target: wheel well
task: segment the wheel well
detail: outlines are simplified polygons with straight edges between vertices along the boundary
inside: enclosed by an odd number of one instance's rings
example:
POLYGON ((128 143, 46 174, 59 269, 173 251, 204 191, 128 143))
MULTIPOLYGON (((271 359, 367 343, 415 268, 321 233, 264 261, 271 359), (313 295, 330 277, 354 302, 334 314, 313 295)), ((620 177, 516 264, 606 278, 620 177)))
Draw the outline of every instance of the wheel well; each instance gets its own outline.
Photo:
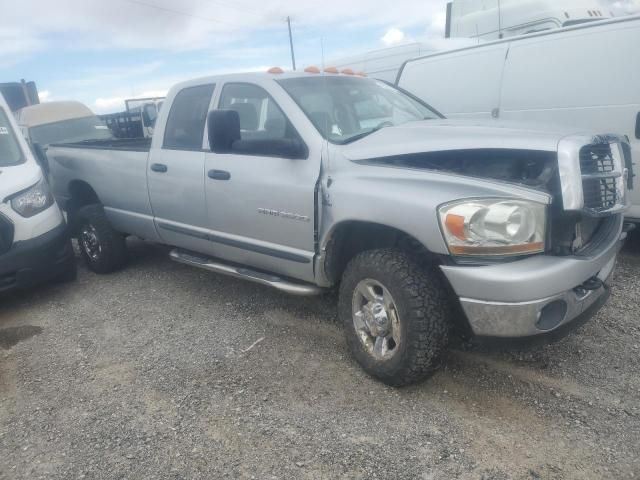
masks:
POLYGON ((83 181, 72 181, 70 184, 68 189, 70 197, 67 210, 72 213, 82 207, 92 204, 100 203, 99 198, 94 189, 87 183, 83 181))
POLYGON ((325 273, 328 279, 334 284, 338 283, 348 263, 359 253, 370 250, 395 247, 423 257, 434 257, 418 240, 408 234, 395 228, 380 224, 357 221, 349 221, 338 225, 334 230, 326 246, 325 273))
POLYGON ((70 198, 66 204, 65 208, 68 214, 68 221, 71 231, 75 231, 76 227, 76 222, 75 213, 81 208, 88 205, 101 203, 94 189, 86 182, 77 180, 70 183, 68 190, 70 198))

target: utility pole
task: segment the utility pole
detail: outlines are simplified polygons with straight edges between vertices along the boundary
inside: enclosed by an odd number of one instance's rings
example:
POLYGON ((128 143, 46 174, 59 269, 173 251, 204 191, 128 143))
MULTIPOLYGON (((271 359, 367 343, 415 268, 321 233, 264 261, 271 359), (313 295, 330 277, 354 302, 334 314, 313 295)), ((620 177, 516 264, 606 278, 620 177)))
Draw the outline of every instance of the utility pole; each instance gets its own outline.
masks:
POLYGON ((289 35, 290 46, 292 65, 294 72, 296 69, 295 56, 294 51, 292 35, 291 24, 290 18, 291 17, 287 16, 288 31, 289 35))
POLYGON ((500 0, 497 1, 498 11, 498 22, 499 38, 501 39, 503 38, 502 29, 502 24, 501 9, 501 5, 500 0))

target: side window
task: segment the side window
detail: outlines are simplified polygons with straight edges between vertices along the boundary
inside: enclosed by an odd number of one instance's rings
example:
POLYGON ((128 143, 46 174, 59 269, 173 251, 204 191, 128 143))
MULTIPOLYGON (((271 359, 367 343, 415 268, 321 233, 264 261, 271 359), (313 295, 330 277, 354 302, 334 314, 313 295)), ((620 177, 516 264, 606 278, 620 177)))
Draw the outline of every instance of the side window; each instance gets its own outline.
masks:
POLYGON ((241 140, 295 140, 299 138, 293 127, 280 108, 265 90, 253 84, 226 84, 223 89, 218 109, 233 110, 238 112, 240 120, 241 140))
POLYGON ((189 150, 200 150, 202 146, 204 129, 211 98, 216 85, 213 84, 184 88, 174 98, 167 120, 164 137, 163 148, 189 150))

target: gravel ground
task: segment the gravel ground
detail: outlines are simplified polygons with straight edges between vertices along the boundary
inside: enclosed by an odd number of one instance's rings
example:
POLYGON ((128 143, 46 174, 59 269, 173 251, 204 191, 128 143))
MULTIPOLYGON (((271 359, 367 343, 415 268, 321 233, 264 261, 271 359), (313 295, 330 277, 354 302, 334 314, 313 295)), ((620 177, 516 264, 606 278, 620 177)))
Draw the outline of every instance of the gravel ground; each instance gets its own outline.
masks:
POLYGON ((335 314, 335 297, 294 298, 261 286, 201 271, 169 261, 163 248, 130 240, 131 264, 122 272, 98 277, 81 266, 77 283, 50 286, 0 299, 0 479, 157 479, 270 478, 493 479, 619 479, 640 477, 640 305, 640 238, 635 238, 621 257, 610 302, 588 325, 558 343, 528 351, 493 351, 457 348, 449 354, 445 368, 424 384, 395 390, 368 378, 350 359, 335 314))

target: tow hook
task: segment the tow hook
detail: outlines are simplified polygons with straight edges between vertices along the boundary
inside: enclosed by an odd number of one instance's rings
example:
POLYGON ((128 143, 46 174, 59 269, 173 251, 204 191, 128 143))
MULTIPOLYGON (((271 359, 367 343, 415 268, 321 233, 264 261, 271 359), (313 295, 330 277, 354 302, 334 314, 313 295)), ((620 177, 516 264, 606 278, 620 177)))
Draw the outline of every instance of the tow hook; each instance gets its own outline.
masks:
POLYGON ((578 297, 582 298, 586 296, 589 291, 593 291, 597 290, 602 287, 604 283, 601 279, 596 276, 594 276, 585 281, 584 283, 574 288, 574 291, 578 297))

